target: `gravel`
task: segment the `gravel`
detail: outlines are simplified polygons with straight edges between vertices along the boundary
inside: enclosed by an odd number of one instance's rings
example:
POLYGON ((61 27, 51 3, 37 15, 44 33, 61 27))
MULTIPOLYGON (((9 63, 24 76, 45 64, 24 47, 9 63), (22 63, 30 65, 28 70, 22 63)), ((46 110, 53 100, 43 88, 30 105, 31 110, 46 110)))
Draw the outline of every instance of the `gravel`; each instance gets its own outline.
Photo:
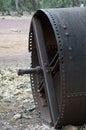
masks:
POLYGON ((25 63, 23 64, 10 65, 0 66, 0 100, 0 130, 51 130, 49 129, 53 130, 53 127, 52 129, 48 126, 44 124, 41 122, 39 117, 35 109, 35 107, 32 93, 31 88, 29 75, 19 76, 17 74, 18 69, 24 68, 24 69, 29 67, 31 65, 27 63, 25 63))
MULTIPOLYGON (((54 130, 54 128, 42 123, 35 109, 35 107, 32 93, 31 88, 29 75, 19 76, 17 74, 18 69, 24 68, 24 69, 29 67, 31 65, 27 63, 25 63, 23 64, 10 65, 4 66, 0 66, 0 130, 54 130)), ((86 130, 86 126, 85 125, 80 127, 77 127, 69 125, 61 128, 63 129, 61 130, 86 130)))

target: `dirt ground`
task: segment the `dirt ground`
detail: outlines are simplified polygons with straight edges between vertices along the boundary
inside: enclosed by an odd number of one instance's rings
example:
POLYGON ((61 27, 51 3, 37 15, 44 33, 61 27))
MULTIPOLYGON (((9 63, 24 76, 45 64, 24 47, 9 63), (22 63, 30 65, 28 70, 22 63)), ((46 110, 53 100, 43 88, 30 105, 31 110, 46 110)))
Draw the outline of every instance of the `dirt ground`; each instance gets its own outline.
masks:
POLYGON ((24 62, 30 59, 27 58, 30 58, 30 54, 28 52, 28 39, 29 29, 31 16, 23 17, 12 17, 8 16, 10 17, 0 17, 0 65, 5 64, 3 65, 11 63, 13 64, 14 63, 24 62))
POLYGON ((0 17, 0 130, 35 130, 42 129, 42 126, 37 124, 41 123, 40 122, 37 114, 34 107, 34 103, 30 87, 28 88, 29 83, 27 75, 26 77, 18 77, 17 74, 17 69, 19 69, 19 67, 29 67, 30 65, 30 55, 28 52, 28 38, 31 16, 16 17, 12 17, 10 16, 8 17, 0 17))

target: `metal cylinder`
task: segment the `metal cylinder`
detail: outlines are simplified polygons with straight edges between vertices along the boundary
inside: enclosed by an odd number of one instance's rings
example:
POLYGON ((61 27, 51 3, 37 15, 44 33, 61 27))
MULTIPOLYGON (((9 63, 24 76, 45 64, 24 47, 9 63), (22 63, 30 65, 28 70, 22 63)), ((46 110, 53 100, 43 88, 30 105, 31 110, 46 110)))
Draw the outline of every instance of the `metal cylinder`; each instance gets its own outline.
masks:
POLYGON ((86 8, 64 8, 62 9, 53 9, 39 10, 33 15, 30 27, 29 38, 29 50, 31 53, 32 67, 40 66, 42 69, 43 73, 35 74, 30 74, 33 94, 35 102, 36 107, 43 120, 45 120, 49 123, 52 123, 56 129, 60 126, 69 124, 76 125, 80 125, 85 123, 86 121, 86 28, 85 30, 86 24, 86 8), (42 105, 45 104, 47 105, 42 105))
POLYGON ((19 69, 17 73, 18 73, 19 77, 21 74, 23 76, 25 74, 31 74, 38 73, 42 73, 42 69, 38 66, 34 67, 36 68, 24 69, 19 69))

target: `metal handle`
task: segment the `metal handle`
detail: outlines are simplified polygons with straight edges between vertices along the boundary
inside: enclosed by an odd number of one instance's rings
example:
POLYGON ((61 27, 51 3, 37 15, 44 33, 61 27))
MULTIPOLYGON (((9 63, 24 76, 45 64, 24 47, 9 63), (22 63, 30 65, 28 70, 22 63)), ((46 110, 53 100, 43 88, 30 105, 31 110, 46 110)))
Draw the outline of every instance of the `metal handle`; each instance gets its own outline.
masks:
POLYGON ((19 77, 21 74, 23 76, 25 74, 27 74, 38 73, 42 73, 42 70, 40 66, 36 66, 38 67, 27 69, 19 69, 17 73, 18 73, 19 77))

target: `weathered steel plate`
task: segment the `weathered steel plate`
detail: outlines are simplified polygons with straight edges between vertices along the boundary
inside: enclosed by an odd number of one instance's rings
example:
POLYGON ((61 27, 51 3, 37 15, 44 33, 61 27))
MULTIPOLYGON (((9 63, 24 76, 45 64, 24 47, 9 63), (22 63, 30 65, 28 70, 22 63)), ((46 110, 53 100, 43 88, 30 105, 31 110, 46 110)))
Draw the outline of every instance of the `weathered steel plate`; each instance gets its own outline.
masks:
POLYGON ((86 123, 86 28, 85 30, 86 24, 86 8, 65 8, 61 9, 56 9, 38 10, 33 16, 31 23, 29 37, 29 51, 30 51, 32 55, 31 59, 32 59, 32 67, 40 66, 42 68, 43 72, 44 73, 36 74, 30 74, 31 78, 32 88, 34 98, 37 109, 39 112, 42 118, 48 122, 49 123, 53 122, 52 123, 55 127, 56 128, 60 126, 69 124, 76 125, 80 125, 86 123), (50 80, 51 84, 49 84, 49 78, 50 76, 50 80))

